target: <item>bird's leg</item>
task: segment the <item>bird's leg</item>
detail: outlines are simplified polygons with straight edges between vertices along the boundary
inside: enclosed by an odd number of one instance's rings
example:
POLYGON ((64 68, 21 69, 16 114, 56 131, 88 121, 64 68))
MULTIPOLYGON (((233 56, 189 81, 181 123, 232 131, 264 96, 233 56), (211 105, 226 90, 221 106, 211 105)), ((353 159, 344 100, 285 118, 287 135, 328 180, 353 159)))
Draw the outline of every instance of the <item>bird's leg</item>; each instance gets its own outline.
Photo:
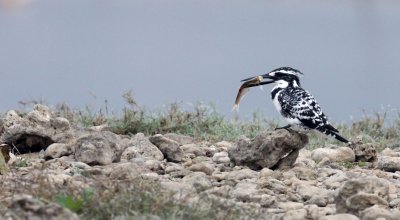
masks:
POLYGON ((292 126, 289 124, 288 125, 281 127, 274 128, 276 129, 274 130, 284 129, 290 132, 289 128, 292 126))

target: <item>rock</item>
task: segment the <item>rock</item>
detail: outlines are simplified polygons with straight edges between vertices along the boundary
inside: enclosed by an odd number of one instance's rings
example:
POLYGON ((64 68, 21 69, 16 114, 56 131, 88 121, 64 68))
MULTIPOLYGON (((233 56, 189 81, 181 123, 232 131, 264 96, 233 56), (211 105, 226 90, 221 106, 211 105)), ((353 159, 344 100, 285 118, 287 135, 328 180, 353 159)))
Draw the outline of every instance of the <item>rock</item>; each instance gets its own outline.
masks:
POLYGON ((194 164, 188 168, 191 171, 197 172, 195 171, 206 173, 204 174, 211 175, 214 171, 214 165, 210 163, 206 162, 202 162, 194 164))
MULTIPOLYGON (((287 166, 294 162, 293 158, 288 158, 290 159, 288 163, 282 162, 286 159, 283 157, 294 151, 303 148, 308 142, 308 137, 304 134, 293 131, 290 132, 285 130, 278 130, 273 132, 264 132, 258 135, 251 141, 248 139, 239 139, 237 142, 235 147, 228 149, 228 153, 231 160, 233 162, 237 165, 243 165, 255 170, 259 170, 263 168, 274 168, 280 161, 287 166)), ((298 153, 293 156, 297 157, 298 153)))
POLYGON ((351 214, 334 214, 336 215, 331 215, 325 216, 320 218, 319 220, 358 220, 360 219, 356 216, 351 214))
POLYGON ((7 163, 10 159, 10 153, 11 147, 9 145, 5 144, 0 144, 0 156, 3 156, 5 162, 7 163))
POLYGON ((185 154, 194 154, 196 156, 206 156, 206 152, 205 149, 202 148, 196 144, 185 144, 180 147, 185 154))
POLYGON ((134 158, 129 161, 131 162, 137 165, 137 166, 158 174, 163 174, 165 173, 166 163, 163 161, 156 160, 149 158, 134 158))
POLYGON ((364 178, 351 179, 347 181, 337 190, 335 198, 337 213, 346 213, 353 214, 359 216, 361 212, 365 209, 374 205, 381 205, 388 208, 389 188, 389 184, 385 180, 374 177, 362 177, 364 178))
POLYGON ((103 174, 109 177, 114 180, 131 180, 136 178, 140 176, 141 173, 144 173, 149 171, 142 167, 140 167, 136 164, 131 162, 121 162, 119 163, 115 163, 104 166, 101 170, 103 174))
POLYGON ((306 181, 315 180, 317 177, 317 172, 314 170, 307 167, 299 167, 297 166, 292 169, 296 175, 297 178, 301 180, 308 180, 306 181))
POLYGON ((50 159, 59 158, 63 156, 67 156, 72 154, 73 152, 73 150, 71 146, 63 143, 53 143, 45 150, 45 154, 44 158, 46 159, 50 159))
POLYGON ((110 132, 93 132, 88 134, 81 136, 83 137, 78 138, 75 144, 75 160, 91 165, 105 165, 110 164, 120 158, 119 153, 120 148, 117 143, 116 135, 110 132))
POLYGON ((400 171, 400 157, 383 156, 379 156, 378 159, 377 165, 379 170, 380 169, 389 172, 393 172, 400 171))
POLYGON ((297 209, 295 210, 291 210, 285 213, 282 219, 283 220, 302 220, 307 219, 307 210, 303 209, 297 209))
POLYGON ((193 173, 186 175, 188 176, 183 177, 182 181, 185 183, 189 183, 189 184, 193 185, 194 189, 195 187, 198 193, 199 192, 203 191, 212 187, 212 184, 210 180, 207 175, 202 172, 193 172, 193 173))
POLYGON ((377 205, 374 205, 374 206, 367 208, 361 212, 360 219, 363 220, 375 220, 379 219, 392 220, 396 220, 400 219, 400 211, 397 210, 397 211, 390 212, 390 211, 381 207, 377 205))
POLYGON ((260 172, 259 174, 260 178, 266 178, 271 177, 274 173, 274 171, 268 168, 263 168, 260 172))
POLYGON ((149 139, 151 143, 158 147, 158 148, 164 155, 167 160, 173 162, 181 162, 183 157, 183 152, 181 148, 179 147, 179 143, 175 141, 165 137, 160 134, 158 134, 153 136, 149 139))
POLYGON ((318 207, 317 205, 313 204, 309 205, 307 205, 304 207, 308 212, 308 217, 311 219, 319 219, 324 216, 328 215, 332 215, 336 213, 336 209, 333 207, 318 207))
POLYGON ((10 111, 7 113, 3 123, 4 131, 0 137, 0 143, 5 143, 16 147, 16 149, 19 153, 36 152, 46 149, 51 143, 67 143, 73 140, 74 136, 67 119, 57 117, 53 117, 47 106, 40 105, 35 105, 34 110, 30 112, 24 117, 19 116, 15 111, 10 111))
POLYGON ((330 176, 323 181, 324 185, 329 189, 336 189, 340 187, 343 183, 345 181, 349 179, 345 173, 341 171, 339 171, 334 174, 330 176))
POLYGON ((227 164, 230 163, 230 159, 227 152, 223 151, 224 152, 215 153, 212 158, 213 161, 217 163, 223 163, 227 164))
POLYGON ((166 134, 163 136, 169 139, 173 140, 179 144, 180 145, 182 145, 191 144, 195 142, 193 137, 183 135, 179 134, 170 133, 166 134))
POLYGON ((385 148, 381 153, 382 156, 395 157, 400 157, 400 152, 396 151, 393 150, 389 148, 385 148))
POLYGON ((129 161, 133 158, 142 157, 155 159, 160 161, 164 159, 164 156, 162 152, 153 144, 145 136, 143 133, 137 133, 134 137, 130 138, 126 138, 122 139, 121 144, 125 146, 125 150, 123 152, 121 156, 121 160, 125 161, 129 161))
POLYGON ((302 197, 304 201, 307 201, 307 204, 315 204, 319 206, 326 206, 329 202, 333 202, 332 196, 329 192, 328 190, 314 186, 312 186, 305 184, 301 184, 296 187, 296 190, 301 197, 302 197))
POLYGON ((296 209, 300 209, 304 207, 304 204, 303 203, 295 202, 279 202, 277 205, 277 207, 282 209, 286 211, 294 210, 296 209))
POLYGON ((5 219, 43 219, 66 220, 77 220, 79 219, 77 215, 66 208, 64 208, 54 203, 49 203, 36 199, 31 196, 25 195, 18 195, 13 198, 7 210, 5 215, 5 219))
POLYGON ((4 146, 0 146, 0 175, 2 175, 8 172, 9 170, 7 163, 10 158, 8 152, 9 150, 8 145, 2 145, 4 146))
POLYGON ((353 143, 349 146, 351 147, 355 154, 355 161, 366 162, 374 162, 377 158, 377 153, 375 148, 372 143, 368 143, 364 144, 360 141, 358 142, 353 143))
POLYGON ((221 148, 225 150, 225 151, 228 150, 228 149, 233 147, 233 144, 231 142, 225 141, 221 141, 219 142, 218 142, 214 145, 218 148, 221 148))
POLYGON ((240 182, 237 184, 232 192, 233 196, 234 197, 238 200, 244 202, 250 202, 252 197, 255 195, 259 194, 258 190, 257 189, 257 184, 251 182, 247 182, 243 181, 244 182, 240 182))
POLYGON ((276 167, 278 169, 288 169, 292 167, 292 166, 295 162, 296 161, 299 154, 299 149, 292 150, 289 154, 284 157, 284 159, 279 160, 277 164, 273 167, 276 167))
POLYGON ((340 147, 336 149, 324 148, 318 148, 312 151, 311 156, 313 160, 318 162, 322 160, 326 157, 327 159, 328 157, 330 161, 343 162, 354 162, 355 160, 355 155, 353 151, 353 150, 348 147, 340 147))

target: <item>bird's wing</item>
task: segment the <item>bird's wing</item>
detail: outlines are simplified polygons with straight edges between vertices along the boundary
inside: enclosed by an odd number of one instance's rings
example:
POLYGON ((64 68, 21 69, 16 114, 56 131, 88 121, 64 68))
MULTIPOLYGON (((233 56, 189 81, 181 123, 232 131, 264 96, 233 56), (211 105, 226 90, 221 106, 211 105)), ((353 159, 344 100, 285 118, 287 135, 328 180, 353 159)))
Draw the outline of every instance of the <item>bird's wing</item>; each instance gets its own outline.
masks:
POLYGON ((313 129, 317 127, 324 127, 329 130, 337 132, 337 131, 328 121, 326 115, 322 111, 320 107, 314 97, 310 93, 306 91, 301 88, 297 88, 291 91, 292 95, 287 95, 283 92, 280 100, 281 104, 283 113, 293 118, 296 118, 306 126, 313 129))

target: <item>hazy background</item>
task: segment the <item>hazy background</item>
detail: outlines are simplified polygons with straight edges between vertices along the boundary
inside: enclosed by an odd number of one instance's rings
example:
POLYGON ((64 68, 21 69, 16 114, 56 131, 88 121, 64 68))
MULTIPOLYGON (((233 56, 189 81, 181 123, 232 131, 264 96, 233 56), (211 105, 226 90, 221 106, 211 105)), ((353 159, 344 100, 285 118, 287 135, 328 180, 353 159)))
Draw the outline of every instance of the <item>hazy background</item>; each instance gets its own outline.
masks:
MULTIPOLYGON (((241 79, 266 72, 281 66, 291 66, 305 73, 302 82, 303 87, 312 92, 333 122, 348 122, 355 118, 361 118, 363 109, 371 112, 383 109, 400 109, 400 1, 377 0, 297 1, 246 1, 186 0, 182 1, 136 0, 0 0, 0 74, 1 78, 0 111, 22 107, 17 101, 45 99, 50 105, 65 102, 76 108, 83 108, 87 105, 94 108, 101 106, 106 98, 110 108, 118 112, 125 103, 121 96, 124 91, 132 90, 139 104, 151 109, 162 108, 165 104, 177 101, 187 108, 198 101, 215 103, 219 112, 229 116, 241 79)), ((254 110, 261 110, 268 117, 278 117, 269 96, 270 86, 264 86, 264 92, 254 88, 242 102, 239 115, 244 118, 249 117, 254 110)))

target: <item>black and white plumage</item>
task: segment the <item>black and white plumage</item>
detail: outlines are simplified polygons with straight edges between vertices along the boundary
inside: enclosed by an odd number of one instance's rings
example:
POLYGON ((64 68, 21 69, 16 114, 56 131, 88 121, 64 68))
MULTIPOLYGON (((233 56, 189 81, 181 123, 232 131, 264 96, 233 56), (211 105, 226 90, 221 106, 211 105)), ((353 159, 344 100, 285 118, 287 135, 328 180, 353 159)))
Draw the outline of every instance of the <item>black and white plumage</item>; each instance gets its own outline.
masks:
POLYGON ((263 79, 271 79, 271 81, 262 82, 258 85, 273 83, 275 84, 271 92, 271 97, 275 106, 278 111, 286 120, 289 124, 281 128, 287 129, 293 126, 299 127, 305 129, 314 129, 320 132, 333 137, 342 142, 346 143, 350 143, 349 141, 338 134, 339 131, 331 125, 315 99, 309 92, 301 88, 299 78, 303 74, 298 70, 288 67, 283 67, 274 70, 264 75, 262 75, 263 79))

